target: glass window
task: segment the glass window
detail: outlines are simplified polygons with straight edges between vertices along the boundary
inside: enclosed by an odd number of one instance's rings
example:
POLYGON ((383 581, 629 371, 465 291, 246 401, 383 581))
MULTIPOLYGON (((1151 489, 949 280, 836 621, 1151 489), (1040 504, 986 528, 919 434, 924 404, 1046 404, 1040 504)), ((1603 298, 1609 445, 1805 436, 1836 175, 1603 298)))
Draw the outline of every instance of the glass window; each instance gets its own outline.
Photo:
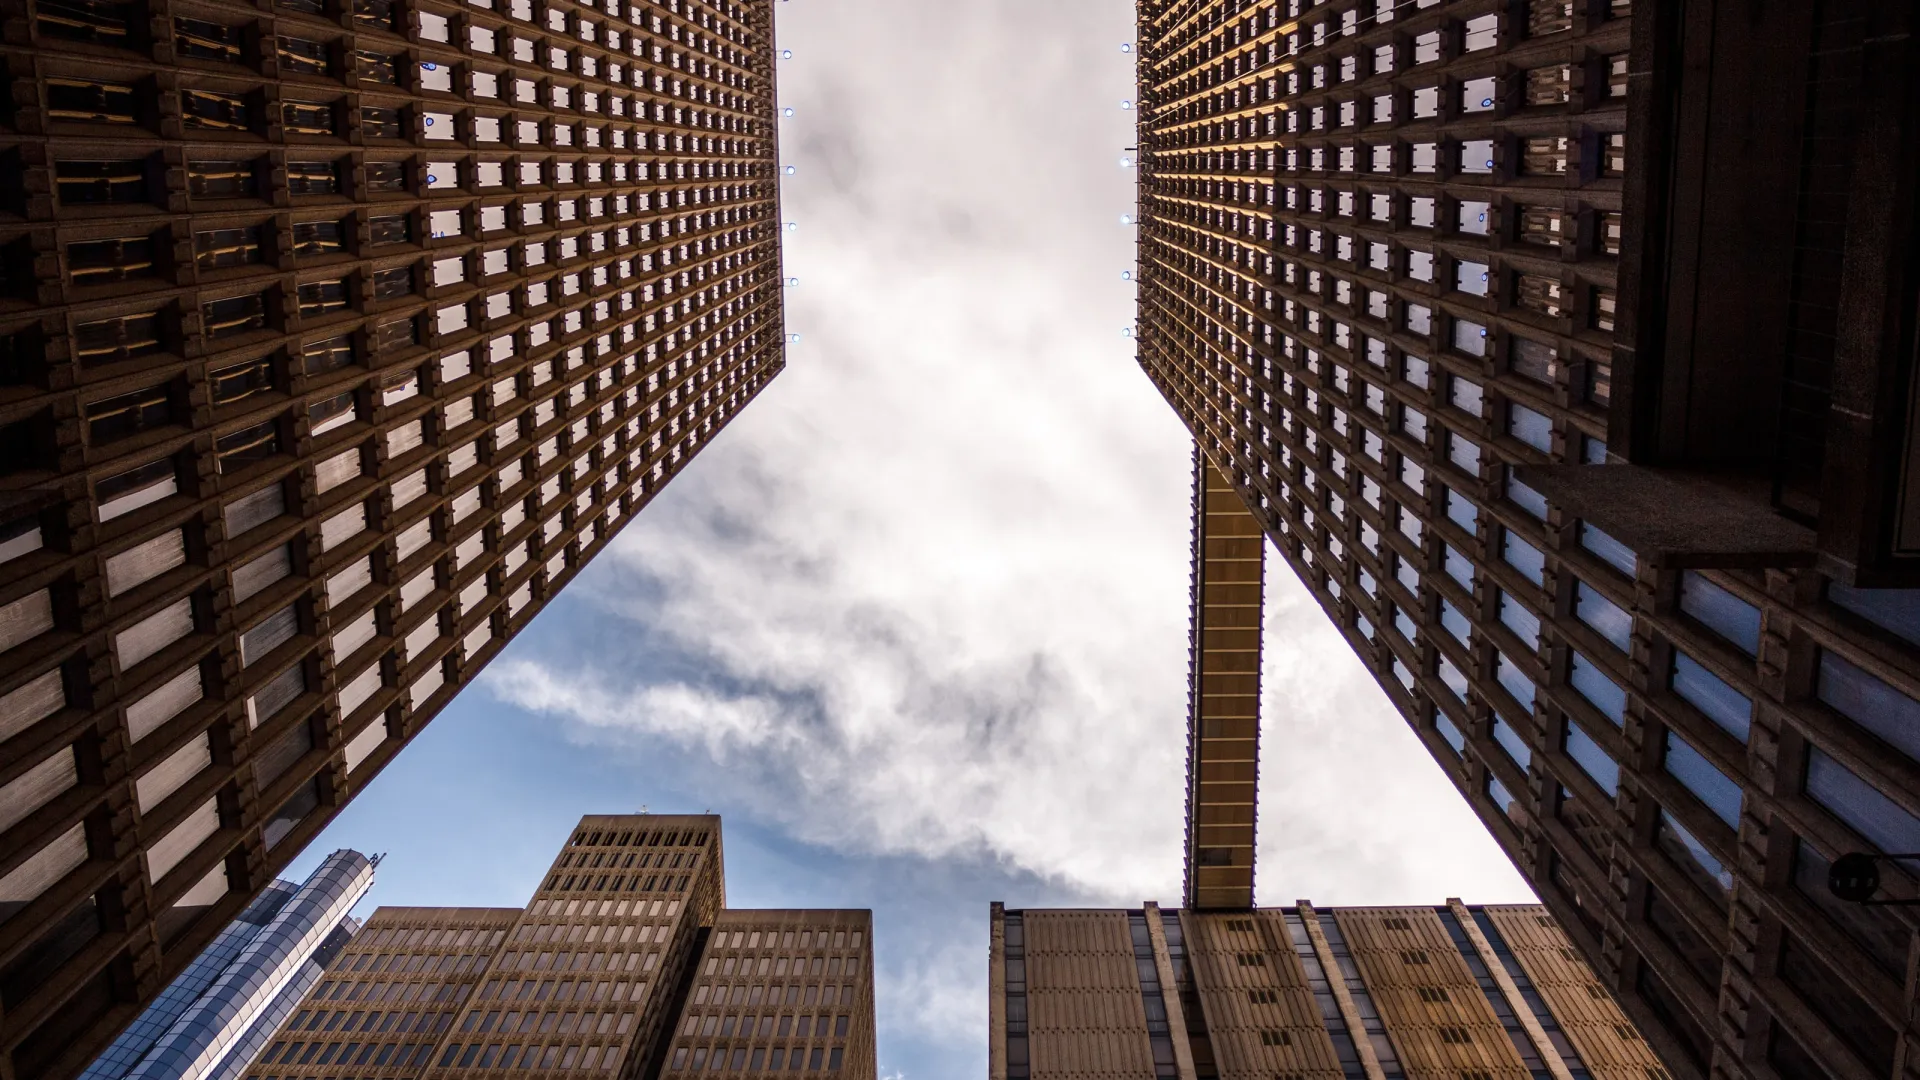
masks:
POLYGON ((1440 619, 1442 626, 1464 645, 1470 642, 1470 624, 1464 615, 1449 601, 1443 598, 1440 605, 1440 619))
POLYGON ((1694 571, 1684 571, 1681 576, 1680 595, 1680 609, 1749 655, 1757 655, 1761 618, 1760 610, 1694 571))
POLYGON ((1503 530, 1502 551, 1503 560, 1536 585, 1544 585, 1544 554, 1510 530, 1503 530))
POLYGON ((1750 699, 1683 652, 1675 648, 1668 685, 1675 693, 1711 719, 1730 735, 1743 744, 1747 741, 1752 708, 1750 699))
POLYGON ((1444 567, 1448 575, 1470 593, 1474 590, 1474 568, 1470 560, 1450 544, 1443 545, 1444 567))
POLYGON ((1464 735, 1445 713, 1435 712, 1435 727, 1444 739, 1454 750, 1458 754, 1463 753, 1465 744, 1464 735))
POLYGON ((1445 493, 1445 504, 1447 517, 1470 535, 1476 533, 1478 508, 1473 502, 1449 487, 1445 493))
POLYGON ((1536 688, 1534 681, 1503 653, 1495 653, 1495 671, 1496 681, 1517 701, 1530 710, 1534 707, 1536 688))
POLYGON ((1868 730, 1913 760, 1920 761, 1920 704, 1831 651, 1821 650, 1817 694, 1820 700, 1868 730))
POLYGON ((1777 974, 1811 1009, 1822 1017, 1836 1034, 1879 1076, 1890 1075, 1893 1071, 1898 1034, 1846 981, 1840 978, 1821 957, 1789 933, 1782 934, 1777 974))
POLYGON ((1797 844, 1793 870, 1793 883, 1798 892, 1822 911, 1859 945, 1868 959, 1896 981, 1904 981, 1907 955, 1912 932, 1890 908, 1862 905, 1842 900, 1832 894, 1827 880, 1832 864, 1816 849, 1801 839, 1797 844))
POLYGON ((1834 582, 1828 585, 1827 598, 1834 604, 1877 625, 1909 642, 1920 645, 1920 589, 1861 589, 1834 582))
POLYGON ((1623 724, 1626 695, 1624 690, 1581 653, 1574 651, 1571 655, 1568 683, 1616 725, 1623 724))
POLYGON ((1612 795, 1618 795, 1619 766, 1607 751, 1602 747, 1576 723, 1568 723, 1563 746, 1567 755, 1603 790, 1612 795))
POLYGON ((1575 612, 1579 619, 1622 652, 1629 651, 1632 623, 1632 616, 1584 581, 1575 580, 1575 612))
POLYGON ((1805 788, 1806 794, 1882 851, 1903 853, 1920 851, 1920 821, 1876 788, 1819 749, 1809 748, 1805 788))
POLYGON ((1726 896, 1732 885, 1732 874, 1706 847, 1697 837, 1678 822, 1664 808, 1658 814, 1655 836, 1656 845, 1683 873, 1706 893, 1724 905, 1726 896))
POLYGON ((1636 576, 1637 559, 1633 551, 1603 531, 1584 521, 1579 524, 1579 539, 1581 546, 1624 575, 1630 577, 1636 576))
POLYGON ((1664 768, 1666 772, 1681 783, 1730 828, 1737 830, 1742 803, 1741 787, 1676 733, 1668 731, 1665 736, 1664 768))
POLYGON ((1462 672, 1450 661, 1443 657, 1438 661, 1438 673, 1442 682, 1461 700, 1466 700, 1468 692, 1468 681, 1462 672))
POLYGON ((1497 602, 1500 621, 1525 642, 1537 649, 1539 643, 1540 621, 1537 616, 1505 590, 1499 590, 1497 602))
POLYGON ((1544 521, 1547 515, 1547 501, 1541 493, 1521 482, 1515 477, 1512 467, 1508 467, 1506 473, 1506 498, 1534 517, 1544 521))
POLYGON ((1509 403, 1508 434, 1545 454, 1551 452, 1552 432, 1552 422, 1547 416, 1517 403, 1509 403))
POLYGON ((1490 773, 1486 776, 1486 793, 1499 811, 1510 819, 1516 817, 1517 801, 1504 785, 1490 773))
POLYGON ((1492 730, 1494 739, 1523 772, 1530 768, 1531 751, 1522 735, 1502 717, 1495 716, 1492 730))

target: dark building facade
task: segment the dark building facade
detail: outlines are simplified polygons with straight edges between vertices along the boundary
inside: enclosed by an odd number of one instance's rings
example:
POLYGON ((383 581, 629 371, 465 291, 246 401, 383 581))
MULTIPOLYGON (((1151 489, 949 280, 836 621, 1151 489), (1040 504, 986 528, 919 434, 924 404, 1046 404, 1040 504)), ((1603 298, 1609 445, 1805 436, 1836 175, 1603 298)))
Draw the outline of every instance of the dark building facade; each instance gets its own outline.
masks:
MULTIPOLYGON (((1245 645, 1217 570, 1245 580, 1235 516, 1213 509, 1226 486, 1352 646, 1675 1076, 1875 1080, 1916 1075, 1916 950, 1911 909, 1843 903, 1828 889, 1828 867, 1844 853, 1920 853, 1920 582, 1909 537, 1914 516, 1914 107, 1909 4, 1587 0, 1143 0, 1139 5, 1139 360, 1197 441, 1194 791, 1223 790, 1251 735, 1204 715, 1246 691, 1245 645)), ((1211 846, 1197 817, 1189 842, 1189 896, 1251 850, 1251 807, 1211 846)), ((1914 897, 1914 865, 1882 860, 1881 900, 1914 897)))
POLYGON ((276 0, 27 0, 0 13, 0 1074, 25 1080, 74 1074, 783 366, 772 0, 276 0))
POLYGON ((252 1080, 479 1080, 503 1076, 594 1075, 630 1080, 708 1072, 794 1074, 822 1080, 872 1080, 876 1075, 871 917, 866 910, 726 910, 720 820, 713 816, 624 815, 584 817, 526 909, 379 908, 244 1075, 252 1080))
POLYGON ((1444 906, 1319 909, 1302 900, 1290 908, 1206 912, 1145 906, 1138 910, 1007 909, 994 904, 991 936, 989 1080, 1045 1080, 1067 1076, 1106 1080, 1253 1080, 1275 1076, 1332 1080, 1666 1080, 1666 1071, 1541 906, 1468 906, 1451 899, 1444 906))

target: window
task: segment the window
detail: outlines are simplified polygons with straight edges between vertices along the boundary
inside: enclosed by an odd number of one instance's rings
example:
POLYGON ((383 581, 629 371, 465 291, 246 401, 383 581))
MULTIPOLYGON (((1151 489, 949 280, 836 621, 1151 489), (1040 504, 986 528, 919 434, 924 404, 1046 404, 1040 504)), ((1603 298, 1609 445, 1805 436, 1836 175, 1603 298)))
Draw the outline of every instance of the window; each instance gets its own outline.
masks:
POLYGON ((1599 668, 1578 651, 1572 651, 1567 682, 1599 711, 1617 726, 1623 724, 1626 701, 1626 692, 1599 668))
POLYGON ((1568 723, 1563 745, 1566 754, 1603 790, 1610 795, 1618 795, 1619 766, 1613 757, 1576 723, 1568 723))
POLYGON ((1738 830, 1743 798, 1740 786, 1679 735, 1669 730, 1665 736, 1664 767, 1666 772, 1684 786, 1731 829, 1738 830))
POLYGON ((1913 644, 1920 645, 1920 589, 1858 589, 1833 581, 1827 588, 1827 599, 1835 605, 1913 644))
POLYGON ((1510 530, 1502 530, 1502 559, 1536 585, 1543 586, 1545 559, 1542 552, 1510 530))
POLYGON ((1846 1045, 1868 1064, 1875 1075, 1889 1075, 1893 1070, 1897 1032, 1885 1019, 1823 960, 1791 934, 1783 931, 1777 969, 1778 976, 1813 1011, 1821 1016, 1846 1045))
POLYGON ((1833 652, 1821 650, 1816 692, 1819 699, 1915 761, 1920 761, 1920 704, 1833 652))
POLYGON ((1694 929, 1680 912, 1654 888, 1648 887, 1643 908, 1646 923, 1680 958, 1684 967, 1698 977, 1700 990, 1717 995, 1722 972, 1722 950, 1719 945, 1694 929))
MULTIPOLYGON (((1658 813, 1655 835, 1655 845, 1678 869, 1706 894, 1724 907, 1732 884, 1732 874, 1717 857, 1713 855, 1699 839, 1676 820, 1663 808, 1658 813)), ((1824 876, 1820 885, 1825 888, 1824 876)))
POLYGON ((1679 603, 1681 610, 1750 656, 1757 655, 1761 623, 1761 613, 1758 609, 1695 571, 1684 571, 1681 576, 1679 603))
POLYGON ((1809 748, 1804 790, 1808 796, 1882 851, 1903 853, 1920 851, 1920 820, 1859 776, 1818 748, 1809 748))
POLYGON ((1623 653, 1629 651, 1632 625, 1632 616, 1586 582, 1576 579, 1574 591, 1574 612, 1580 620, 1623 653))
MULTIPOLYGON (((1673 692, 1711 719, 1731 736, 1743 744, 1747 741, 1752 708, 1751 700, 1682 651, 1675 649, 1668 683, 1673 692)), ((1915 731, 1916 738, 1920 738, 1920 731, 1915 731)))
POLYGON ((1578 529, 1580 545, 1585 549, 1627 577, 1634 577, 1637 569, 1637 559, 1633 551, 1606 533, 1583 520, 1578 529))
POLYGON ((1509 403, 1508 433, 1518 440, 1543 453, 1551 453, 1552 423, 1548 417, 1519 403, 1509 403))
POLYGON ((1524 813, 1523 808, 1518 807, 1518 802, 1508 790, 1496 777, 1489 773, 1486 778, 1486 793, 1497 809, 1505 816, 1511 819, 1516 817, 1516 813, 1524 813))
POLYGON ((1537 616, 1505 590, 1497 590, 1497 608, 1500 621, 1525 643, 1537 650, 1539 644, 1540 620, 1537 616))
POLYGON ((1494 669, 1496 680, 1516 701, 1529 710, 1534 707, 1536 690, 1535 682, 1502 652, 1496 652, 1494 669))
POLYGON ((1524 738, 1504 717, 1495 716, 1492 727, 1492 733, 1495 740, 1523 773, 1530 768, 1531 751, 1524 738))
POLYGON ((1435 727, 1447 744, 1452 747, 1456 754, 1464 754, 1465 736, 1445 713, 1435 712, 1435 727))

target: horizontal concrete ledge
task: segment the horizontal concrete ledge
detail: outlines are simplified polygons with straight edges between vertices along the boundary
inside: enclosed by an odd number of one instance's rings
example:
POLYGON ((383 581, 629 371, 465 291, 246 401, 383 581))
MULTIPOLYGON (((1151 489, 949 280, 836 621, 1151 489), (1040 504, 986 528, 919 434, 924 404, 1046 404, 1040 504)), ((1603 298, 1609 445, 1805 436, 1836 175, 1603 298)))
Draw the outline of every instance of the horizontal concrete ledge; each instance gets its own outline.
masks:
POLYGON ((1644 563, 1676 567, 1761 569, 1810 566, 1815 562, 1817 537, 1814 531, 1774 511, 1765 479, 1748 474, 1722 474, 1627 465, 1532 465, 1515 470, 1520 482, 1542 493, 1551 504, 1596 526, 1633 550, 1644 563))

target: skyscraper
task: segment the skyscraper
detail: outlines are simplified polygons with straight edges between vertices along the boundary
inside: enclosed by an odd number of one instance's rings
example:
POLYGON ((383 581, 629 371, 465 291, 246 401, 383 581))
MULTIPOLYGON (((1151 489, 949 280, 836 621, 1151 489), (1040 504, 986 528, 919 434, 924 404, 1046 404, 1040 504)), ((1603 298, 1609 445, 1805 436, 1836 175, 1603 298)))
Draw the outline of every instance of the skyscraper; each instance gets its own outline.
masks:
MULTIPOLYGON (((1208 587, 1245 531, 1217 497, 1229 490, 1331 619, 1674 1074, 1863 1080, 1911 1070, 1917 965, 1911 914, 1840 900, 1827 878, 1841 855, 1920 853, 1920 561, 1914 546, 1914 136, 1910 6, 1844 1, 1742 8, 1714 1, 1534 0, 1143 0, 1139 4, 1139 361, 1196 438, 1196 604, 1189 906, 1212 877, 1251 894, 1252 809, 1231 790, 1253 774, 1240 627, 1208 587)), ((1915 863, 1880 858, 1880 899, 1914 897, 1915 863)))
POLYGON ((783 365, 772 0, 279 0, 267 5, 219 0, 39 0, 4 16, 0 118, 0 1002, 0 1076, 70 1077, 102 1048, 783 365))
POLYGON ((625 815, 583 818, 526 909, 379 908, 245 1074, 253 1080, 484 1078, 541 1069, 632 1078, 714 1071, 782 1071, 814 1078, 870 1080, 876 1076, 871 916, 867 911, 726 910, 720 821, 714 816, 625 815))
POLYGON ((377 862, 351 850, 335 851, 300 885, 280 879, 271 883, 83 1073, 84 1080, 234 1080, 361 926, 348 914, 370 890, 377 862))
POLYGON ((1332 1080, 1421 1080, 1436 1077, 1494 1080, 1662 1080, 1668 1074, 1539 906, 1471 907, 1450 899, 1445 906, 1317 909, 1303 900, 1289 908, 1214 912, 1162 909, 1150 903, 1137 910, 991 910, 989 1080, 1092 1076, 1129 1080, 1209 1080, 1280 1076, 1332 1080))

